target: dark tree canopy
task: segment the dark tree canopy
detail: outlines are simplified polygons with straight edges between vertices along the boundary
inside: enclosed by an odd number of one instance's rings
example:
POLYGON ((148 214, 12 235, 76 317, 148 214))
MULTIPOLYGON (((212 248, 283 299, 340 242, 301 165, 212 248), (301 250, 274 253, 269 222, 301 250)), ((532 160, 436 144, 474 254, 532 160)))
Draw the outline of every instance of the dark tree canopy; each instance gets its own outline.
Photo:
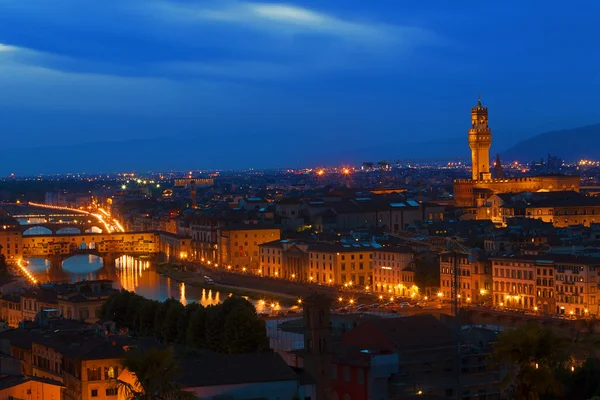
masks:
POLYGON ((231 297, 218 305, 204 307, 197 303, 191 303, 185 307, 178 301, 172 298, 162 302, 150 300, 131 292, 123 290, 115 293, 104 302, 100 312, 100 318, 114 321, 119 328, 127 328, 134 333, 153 336, 165 343, 186 345, 197 348, 203 348, 222 353, 245 353, 268 350, 268 340, 264 321, 258 318, 253 304, 241 297, 231 297))

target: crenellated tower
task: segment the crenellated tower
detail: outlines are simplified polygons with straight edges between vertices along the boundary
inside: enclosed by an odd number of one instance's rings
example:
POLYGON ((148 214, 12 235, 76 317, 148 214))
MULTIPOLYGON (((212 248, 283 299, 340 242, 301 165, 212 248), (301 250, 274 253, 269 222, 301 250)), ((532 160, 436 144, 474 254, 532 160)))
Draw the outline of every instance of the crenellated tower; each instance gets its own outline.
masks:
POLYGON ((489 151, 491 144, 491 131, 488 125, 488 109, 482 105, 480 96, 476 107, 472 108, 471 116, 472 118, 472 126, 469 130, 469 145, 472 151, 472 179, 476 181, 483 180, 491 178, 490 167, 489 151))

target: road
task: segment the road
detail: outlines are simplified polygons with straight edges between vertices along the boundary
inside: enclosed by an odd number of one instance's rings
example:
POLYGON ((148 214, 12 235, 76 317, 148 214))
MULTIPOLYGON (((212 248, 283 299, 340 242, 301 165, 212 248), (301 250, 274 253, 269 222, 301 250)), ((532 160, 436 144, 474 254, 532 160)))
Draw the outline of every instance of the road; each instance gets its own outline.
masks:
POLYGON ((29 202, 28 204, 33 207, 36 207, 50 209, 65 211, 69 211, 77 213, 91 216, 97 219, 103 226, 106 232, 123 232, 125 231, 120 222, 115 219, 111 217, 110 213, 101 208, 97 208, 98 212, 94 212, 68 207, 56 206, 40 203, 29 202))

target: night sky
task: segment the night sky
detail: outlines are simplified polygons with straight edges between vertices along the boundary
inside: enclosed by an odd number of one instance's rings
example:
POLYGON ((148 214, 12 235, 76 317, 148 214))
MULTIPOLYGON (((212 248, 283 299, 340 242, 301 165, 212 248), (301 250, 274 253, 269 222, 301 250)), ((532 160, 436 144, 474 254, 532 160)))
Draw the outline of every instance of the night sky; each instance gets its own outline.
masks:
MULTIPOLYGON (((301 159, 300 154, 322 155, 331 145, 340 151, 356 152, 362 148, 424 142, 434 151, 451 140, 460 141, 467 152, 466 133, 470 123, 470 108, 476 104, 479 93, 490 110, 490 121, 494 134, 493 148, 501 150, 524 138, 549 130, 567 128, 600 122, 600 21, 600 1, 484 1, 316 0, 295 2, 126 0, 0 0, 0 136, 4 150, 46 145, 121 141, 169 137, 201 141, 234 149, 238 166, 249 164, 252 152, 267 146, 283 158, 301 159)), ((47 168, 42 161, 36 168, 47 168)))

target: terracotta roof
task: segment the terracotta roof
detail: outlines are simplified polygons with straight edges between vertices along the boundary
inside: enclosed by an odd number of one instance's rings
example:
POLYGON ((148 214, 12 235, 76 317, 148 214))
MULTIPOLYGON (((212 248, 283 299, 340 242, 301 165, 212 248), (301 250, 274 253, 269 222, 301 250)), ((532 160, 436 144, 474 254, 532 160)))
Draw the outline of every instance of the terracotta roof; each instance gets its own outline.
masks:
POLYGON ((180 359, 181 376, 177 380, 184 388, 251 383, 286 381, 298 381, 298 376, 277 353, 265 352, 267 353, 237 354, 230 355, 211 353, 189 358, 180 359))

